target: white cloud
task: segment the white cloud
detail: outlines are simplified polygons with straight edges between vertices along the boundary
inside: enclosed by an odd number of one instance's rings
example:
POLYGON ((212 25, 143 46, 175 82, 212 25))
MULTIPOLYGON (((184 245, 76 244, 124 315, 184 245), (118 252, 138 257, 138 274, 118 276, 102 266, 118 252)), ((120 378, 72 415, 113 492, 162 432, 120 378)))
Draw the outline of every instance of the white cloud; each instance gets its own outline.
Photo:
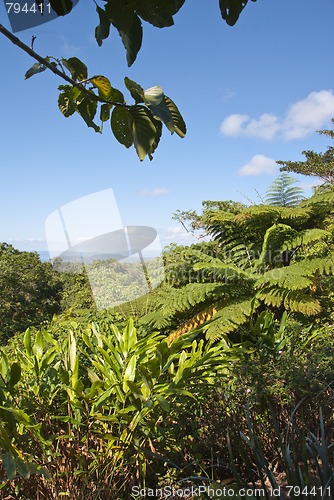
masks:
POLYGON ((270 158, 263 155, 254 155, 249 162, 238 170, 238 174, 241 176, 253 176, 263 174, 270 174, 274 173, 277 168, 276 160, 270 158))
POLYGON ((144 189, 140 191, 139 192, 138 194, 143 197, 152 197, 165 195, 170 193, 170 190, 169 190, 165 188, 156 188, 152 189, 144 189))
POLYGON ((171 226, 166 228, 159 230, 159 236, 162 246, 170 245, 170 243, 174 243, 182 245, 189 245, 198 242, 198 239, 188 232, 181 226, 171 226))
POLYGON ((238 137, 242 136, 255 137, 266 140, 270 140, 276 138, 282 138, 288 140, 296 139, 304 137, 308 134, 314 132, 318 129, 327 124, 334 115, 334 95, 332 90, 323 90, 316 92, 312 92, 304 99, 298 101, 290 105, 284 117, 280 117, 269 113, 265 113, 261 115, 256 119, 251 119, 247 114, 232 114, 223 120, 220 126, 220 131, 224 136, 233 137, 238 137))

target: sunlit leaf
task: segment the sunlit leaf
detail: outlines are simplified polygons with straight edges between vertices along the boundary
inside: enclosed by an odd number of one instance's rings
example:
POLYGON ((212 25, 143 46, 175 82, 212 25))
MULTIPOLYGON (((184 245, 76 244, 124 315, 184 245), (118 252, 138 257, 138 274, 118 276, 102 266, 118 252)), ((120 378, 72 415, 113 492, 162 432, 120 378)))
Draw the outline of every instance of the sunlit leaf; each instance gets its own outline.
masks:
POLYGON ((72 79, 81 81, 87 79, 88 77, 88 72, 87 67, 82 61, 75 57, 72 57, 68 59, 62 59, 62 64, 70 71, 72 79))

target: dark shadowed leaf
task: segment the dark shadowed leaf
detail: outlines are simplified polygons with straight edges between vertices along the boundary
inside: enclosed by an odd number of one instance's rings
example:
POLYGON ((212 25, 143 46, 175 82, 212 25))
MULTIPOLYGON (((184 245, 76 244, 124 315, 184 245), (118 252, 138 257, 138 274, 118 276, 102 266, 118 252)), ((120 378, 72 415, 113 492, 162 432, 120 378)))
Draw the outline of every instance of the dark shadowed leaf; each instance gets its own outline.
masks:
POLYGON ((139 2, 136 11, 141 18, 153 25, 160 28, 165 27, 172 26, 174 23, 173 19, 173 15, 181 8, 185 1, 185 0, 164 1, 158 0, 146 0, 139 2))
POLYGON ((181 138, 184 138, 186 134, 186 125, 181 114, 178 109, 174 102, 168 97, 164 95, 164 99, 163 101, 166 105, 170 111, 172 115, 175 131, 181 138))
POLYGON ((72 0, 49 0, 49 4, 50 3, 52 8, 59 16, 63 16, 67 14, 72 11, 73 4, 72 0))
POLYGON ((109 37, 110 31, 110 24, 111 24, 108 16, 106 13, 106 11, 97 5, 96 6, 96 10, 99 16, 100 24, 96 27, 95 32, 95 37, 97 42, 99 46, 101 46, 104 40, 109 37))
POLYGON ((113 109, 111 120, 111 127, 114 135, 117 140, 123 145, 127 148, 131 147, 134 141, 133 130, 132 126, 133 124, 133 119, 131 114, 127 108, 118 106, 113 109))
POLYGON ((13 386, 17 384, 21 378, 21 367, 19 363, 15 362, 14 362, 11 367, 10 378, 10 385, 13 386))
POLYGON ((93 128, 97 132, 101 132, 100 127, 95 124, 93 120, 96 114, 97 108, 97 102, 92 100, 86 96, 80 96, 80 101, 78 98, 76 110, 84 120, 86 122, 87 126, 93 128))
POLYGON ((143 32, 141 22, 138 16, 134 16, 133 21, 130 27, 127 31, 120 31, 120 35, 124 46, 126 50, 126 53, 128 66, 131 66, 134 62, 141 47, 142 43, 143 32))

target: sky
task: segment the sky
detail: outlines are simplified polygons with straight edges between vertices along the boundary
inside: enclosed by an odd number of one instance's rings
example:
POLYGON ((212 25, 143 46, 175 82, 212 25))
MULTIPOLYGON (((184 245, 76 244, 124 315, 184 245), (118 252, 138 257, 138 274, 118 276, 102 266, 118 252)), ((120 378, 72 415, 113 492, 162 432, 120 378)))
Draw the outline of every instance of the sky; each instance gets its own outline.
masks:
MULTIPOLYGON (((32 36, 36 37, 34 50, 44 56, 77 57, 87 64, 90 76, 103 74, 132 101, 123 84, 126 75, 146 89, 158 84, 176 102, 187 124, 187 136, 183 140, 165 130, 153 160, 140 162, 133 148, 128 150, 115 141, 107 122, 102 135, 88 128, 78 115, 65 119, 57 108, 58 85, 64 83, 48 70, 25 81, 24 74, 35 61, 0 34, 1 83, 1 124, 0 241, 10 242, 19 249, 42 250, 46 248, 45 223, 49 216, 61 207, 98 192, 112 189, 123 224, 156 227, 163 244, 192 242, 191 238, 172 217, 176 210, 201 210, 201 201, 231 199, 255 204, 280 173, 275 160, 303 160, 302 150, 325 151, 331 139, 317 134, 316 130, 330 128, 334 110, 334 71, 332 41, 334 0, 260 0, 248 3, 235 27, 228 27, 220 16, 218 1, 188 0, 175 18, 175 26, 159 30, 145 23, 143 46, 134 65, 128 69, 124 49, 116 30, 100 48, 93 37, 98 20, 94 0, 81 0, 70 15, 16 34, 25 44, 30 45, 32 36)), ((316 179, 296 176, 308 195, 316 179)), ((10 30, 5 8, 0 2, 0 23, 10 30)))

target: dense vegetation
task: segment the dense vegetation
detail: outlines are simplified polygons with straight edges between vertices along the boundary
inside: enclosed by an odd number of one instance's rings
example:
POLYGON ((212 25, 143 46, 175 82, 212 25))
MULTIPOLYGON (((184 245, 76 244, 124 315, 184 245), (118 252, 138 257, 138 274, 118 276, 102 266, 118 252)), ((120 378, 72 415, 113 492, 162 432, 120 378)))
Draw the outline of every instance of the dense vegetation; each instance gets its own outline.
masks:
MULTIPOLYGON (((324 183, 306 200, 291 179, 285 172, 269 187, 265 203, 249 206, 231 201, 205 201, 202 213, 178 212, 175 217, 190 229, 208 237, 189 247, 173 245, 164 252, 166 280, 151 293, 116 308, 102 311, 95 310, 86 272, 58 272, 48 263, 41 263, 36 254, 20 252, 5 244, 0 246, 0 287, 2 344, 0 366, 0 404, 1 498, 31 499, 36 498, 122 499, 139 497, 139 488, 148 496, 166 498, 173 487, 175 498, 270 497, 270 488, 276 488, 278 498, 285 498, 291 485, 290 498, 332 498, 334 483, 333 385, 334 215, 334 189, 331 181, 332 161, 327 152, 322 155, 321 172, 324 183)), ((308 154, 305 164, 308 169, 316 156, 308 154)))

